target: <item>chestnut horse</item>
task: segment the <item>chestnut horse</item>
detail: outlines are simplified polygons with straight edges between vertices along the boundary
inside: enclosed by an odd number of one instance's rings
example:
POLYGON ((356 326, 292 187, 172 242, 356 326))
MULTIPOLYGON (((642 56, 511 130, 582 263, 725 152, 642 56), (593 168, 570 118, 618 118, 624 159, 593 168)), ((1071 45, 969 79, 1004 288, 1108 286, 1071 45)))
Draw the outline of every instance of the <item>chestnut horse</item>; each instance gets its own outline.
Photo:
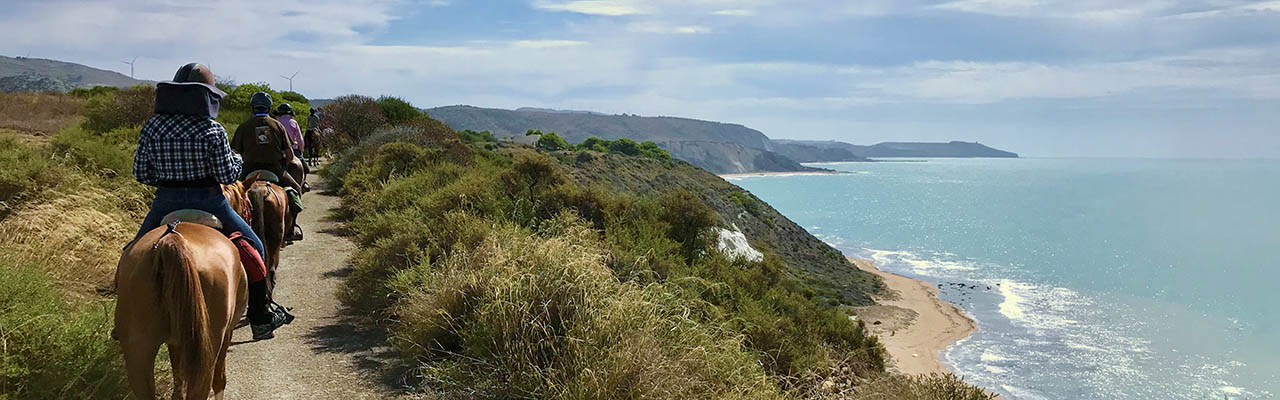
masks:
POLYGON ((268 292, 274 293, 276 282, 276 272, 279 265, 280 253, 284 243, 289 206, 287 195, 283 187, 264 180, 258 180, 256 175, 252 175, 246 178, 248 203, 250 216, 248 221, 251 227, 260 239, 266 252, 263 257, 267 267, 268 292))
POLYGON ((168 344, 173 376, 173 399, 207 399, 211 390, 220 400, 226 385, 225 361, 235 324, 245 313, 248 299, 247 278, 235 246, 218 230, 199 224, 184 222, 159 227, 145 234, 125 249, 118 266, 115 279, 118 295, 113 334, 119 339, 124 356, 128 380, 135 397, 139 399, 155 399, 154 363, 161 344, 168 344))

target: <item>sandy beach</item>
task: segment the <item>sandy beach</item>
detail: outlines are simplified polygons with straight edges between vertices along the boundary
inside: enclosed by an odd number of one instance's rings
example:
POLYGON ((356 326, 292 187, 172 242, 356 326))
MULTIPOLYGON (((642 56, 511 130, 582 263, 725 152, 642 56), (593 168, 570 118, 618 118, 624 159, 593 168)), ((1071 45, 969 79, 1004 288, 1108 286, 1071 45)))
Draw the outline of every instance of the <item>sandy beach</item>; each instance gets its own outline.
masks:
POLYGON ((721 174, 717 175, 723 179, 774 176, 789 176, 812 175, 825 175, 844 174, 848 172, 840 171, 806 171, 800 172, 792 171, 790 172, 757 172, 741 173, 721 174))
POLYGON ((937 289, 929 283, 878 270, 870 260, 849 258, 857 267, 880 276, 888 288, 889 293, 876 299, 877 305, 854 308, 857 317, 865 321, 870 331, 878 336, 892 358, 892 366, 902 373, 909 374, 945 373, 950 371, 940 361, 940 352, 956 341, 965 338, 977 330, 976 323, 965 315, 960 308, 937 298, 937 289))

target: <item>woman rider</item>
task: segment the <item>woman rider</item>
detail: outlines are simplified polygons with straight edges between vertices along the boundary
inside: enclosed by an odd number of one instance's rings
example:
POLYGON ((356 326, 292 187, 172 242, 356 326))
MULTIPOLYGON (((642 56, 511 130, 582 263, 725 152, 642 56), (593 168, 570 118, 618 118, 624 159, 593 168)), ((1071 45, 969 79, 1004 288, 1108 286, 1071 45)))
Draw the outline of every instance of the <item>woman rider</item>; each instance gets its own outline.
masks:
MULTIPOLYGON (((251 242, 257 254, 241 255, 246 268, 262 267, 263 244, 247 223, 233 210, 222 193, 220 184, 229 184, 236 181, 242 169, 242 159, 229 148, 227 133, 222 125, 216 121, 220 101, 226 94, 215 86, 213 74, 205 65, 192 63, 179 68, 172 82, 161 82, 157 85, 155 113, 141 129, 132 172, 140 183, 156 187, 155 197, 135 239, 160 226, 164 216, 180 209, 196 209, 211 213, 221 221, 224 234, 238 233, 251 242)), ((273 331, 292 320, 285 311, 272 309, 265 279, 249 283, 250 296, 248 314, 255 341, 274 337, 273 331)))

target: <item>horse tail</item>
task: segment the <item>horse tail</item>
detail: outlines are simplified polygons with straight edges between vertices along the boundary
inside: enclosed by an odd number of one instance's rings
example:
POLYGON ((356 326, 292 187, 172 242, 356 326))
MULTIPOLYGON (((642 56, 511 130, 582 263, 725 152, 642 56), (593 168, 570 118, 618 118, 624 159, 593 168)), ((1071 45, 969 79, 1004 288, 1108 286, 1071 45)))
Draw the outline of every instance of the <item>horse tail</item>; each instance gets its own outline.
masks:
POLYGON ((162 307, 168 315, 171 337, 175 339, 176 348, 171 347, 171 352, 180 353, 183 361, 178 365, 180 371, 173 371, 184 377, 184 381, 190 384, 209 381, 215 361, 214 352, 208 330, 209 324, 207 308, 199 274, 183 236, 175 231, 174 234, 166 234, 157 241, 154 256, 155 268, 161 278, 159 283, 162 307))
MULTIPOLYGON (((247 188, 246 190, 250 205, 250 225, 255 234, 262 236, 266 233, 264 226, 265 220, 263 214, 265 209, 264 202, 265 194, 262 190, 256 190, 256 188, 247 188)), ((266 255, 262 255, 265 260, 266 255)))

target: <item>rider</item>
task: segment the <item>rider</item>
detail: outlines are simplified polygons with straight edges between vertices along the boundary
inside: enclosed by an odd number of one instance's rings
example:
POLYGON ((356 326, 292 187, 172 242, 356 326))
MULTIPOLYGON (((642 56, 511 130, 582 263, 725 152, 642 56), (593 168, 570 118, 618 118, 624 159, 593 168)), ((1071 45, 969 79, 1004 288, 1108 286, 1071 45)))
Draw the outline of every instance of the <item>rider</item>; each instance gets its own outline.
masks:
POLYGON ((291 175, 287 173, 287 166, 296 156, 286 135, 286 128, 282 123, 268 116, 273 101, 267 93, 257 92, 251 96, 250 103, 254 114, 250 119, 239 125, 231 142, 231 148, 244 157, 245 166, 242 179, 254 171, 265 170, 274 173, 279 179, 279 184, 288 188, 290 224, 291 228, 286 230, 289 234, 288 241, 302 240, 301 229, 296 222, 298 213, 302 210, 300 196, 302 188, 291 175))
POLYGON ((301 158, 305 157, 303 151, 305 148, 305 142, 299 124, 295 119, 294 112, 291 105, 287 103, 281 103, 276 110, 276 118, 284 127, 292 146, 292 150, 297 157, 301 158))
MULTIPOLYGON (((160 82, 157 86, 155 112, 141 129, 132 172, 140 183, 157 187, 154 200, 134 240, 162 225, 162 219, 171 212, 183 209, 196 209, 214 214, 223 225, 222 233, 230 235, 237 232, 251 243, 256 254, 241 254, 241 260, 246 269, 255 268, 259 271, 265 271, 261 255, 265 253, 261 241, 246 222, 234 211, 222 193, 220 185, 236 182, 242 167, 242 159, 230 150, 225 129, 216 120, 220 99, 226 95, 214 85, 214 76, 206 66, 194 62, 179 68, 172 82, 160 82)), ((248 316, 255 340, 271 339, 274 330, 290 321, 288 313, 272 308, 265 278, 249 284, 248 316)))
POLYGON ((305 157, 313 166, 317 165, 319 154, 318 130, 320 125, 320 116, 317 108, 311 108, 309 114, 307 121, 307 129, 304 134, 303 141, 306 152, 305 157))

